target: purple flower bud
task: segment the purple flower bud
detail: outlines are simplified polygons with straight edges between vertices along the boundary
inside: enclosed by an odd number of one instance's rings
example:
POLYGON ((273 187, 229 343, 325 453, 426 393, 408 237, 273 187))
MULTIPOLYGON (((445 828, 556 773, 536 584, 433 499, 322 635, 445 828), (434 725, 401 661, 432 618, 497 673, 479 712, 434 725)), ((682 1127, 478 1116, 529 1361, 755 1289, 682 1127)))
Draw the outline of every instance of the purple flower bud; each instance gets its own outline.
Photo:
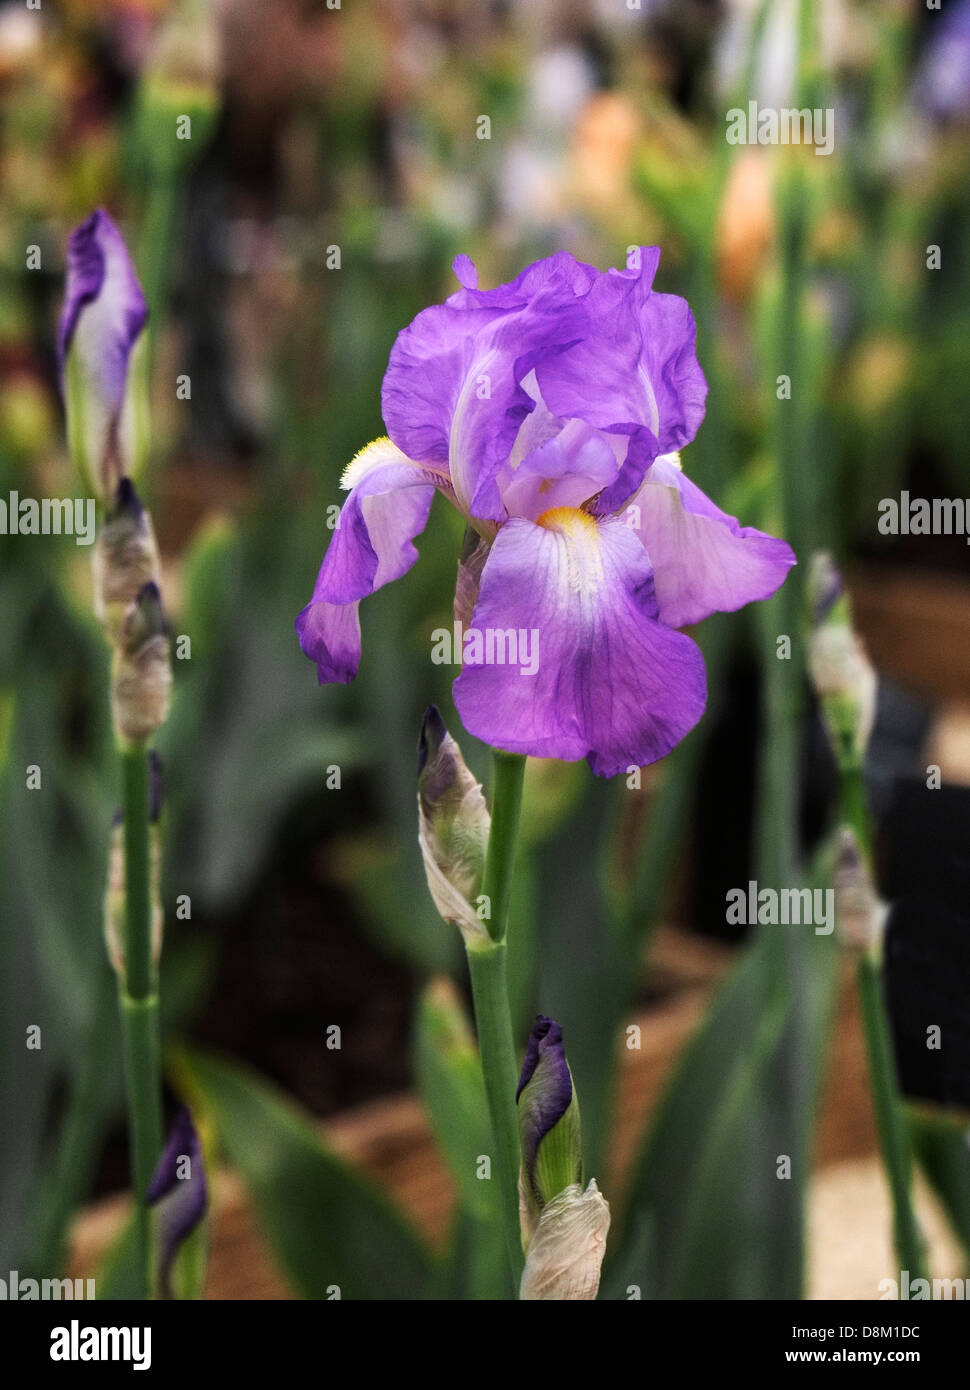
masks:
POLYGON ((173 1298, 172 1279, 173 1266, 180 1249, 206 1215, 208 1192, 201 1145, 187 1108, 183 1106, 177 1112, 146 1196, 148 1204, 158 1206, 159 1270, 160 1287, 164 1297, 173 1298))
POLYGON ((120 478, 137 470, 146 435, 143 406, 135 407, 130 368, 133 349, 147 322, 148 308, 120 231, 104 209, 98 209, 71 233, 68 250, 66 290, 59 331, 58 353, 71 453, 85 482, 104 499, 112 495, 120 478))
POLYGON ((517 1093, 522 1159, 520 1187, 524 1241, 528 1244, 543 1208, 566 1188, 582 1182, 582 1166, 579 1107, 565 1053, 561 1028, 554 1020, 539 1015, 529 1038, 517 1093))
POLYGON ((844 593, 844 586, 841 574, 829 552, 819 551, 812 558, 808 584, 813 617, 816 624, 825 620, 844 593))

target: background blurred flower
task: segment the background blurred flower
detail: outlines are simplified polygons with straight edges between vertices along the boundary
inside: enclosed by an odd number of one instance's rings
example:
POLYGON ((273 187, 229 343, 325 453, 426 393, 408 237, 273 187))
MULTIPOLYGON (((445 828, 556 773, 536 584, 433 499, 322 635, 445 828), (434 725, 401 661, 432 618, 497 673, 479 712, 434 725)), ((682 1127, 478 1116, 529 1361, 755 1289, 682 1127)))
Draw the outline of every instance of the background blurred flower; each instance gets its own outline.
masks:
POLYGON ((941 120, 965 117, 970 111, 970 0, 952 0, 933 21, 932 31, 918 68, 914 90, 917 103, 934 118, 941 120))
POLYGON ((720 283, 726 296, 734 301, 742 298, 751 290, 775 234, 770 156, 768 150, 747 147, 735 157, 729 170, 719 217, 716 239, 720 283))

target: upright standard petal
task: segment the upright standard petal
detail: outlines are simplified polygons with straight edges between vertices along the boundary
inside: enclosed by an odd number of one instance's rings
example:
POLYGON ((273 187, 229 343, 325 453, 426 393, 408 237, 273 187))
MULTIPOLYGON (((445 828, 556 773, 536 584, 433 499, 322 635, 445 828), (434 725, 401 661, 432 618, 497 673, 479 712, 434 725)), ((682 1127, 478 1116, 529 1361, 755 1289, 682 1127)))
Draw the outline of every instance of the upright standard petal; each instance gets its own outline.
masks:
POLYGON ((104 496, 111 495, 121 477, 136 471, 136 428, 129 384, 131 355, 148 318, 147 306, 120 231, 105 210, 99 209, 71 233, 68 249, 67 281, 58 339, 58 353, 72 454, 83 476, 104 496))
POLYGON ((640 435, 641 445, 635 457, 640 476, 627 479, 627 495, 635 489, 653 456, 679 448, 693 438, 703 418, 707 386, 696 356, 696 325, 686 301, 679 296, 654 292, 652 284, 659 260, 659 248, 640 248, 638 268, 621 271, 610 270, 600 275, 583 300, 585 326, 573 346, 540 362, 536 373, 543 398, 554 415, 580 418, 600 430, 640 435), (643 448, 648 433, 652 438, 652 449, 643 448))
POLYGON ((529 266, 514 282, 485 291, 477 290, 474 267, 467 257, 456 258, 456 273, 464 287, 439 306, 425 309, 400 333, 392 349, 382 389, 382 410, 390 438, 408 455, 448 465, 459 502, 465 514, 498 523, 506 516, 494 475, 508 458, 520 427, 536 403, 521 384, 546 352, 559 352, 576 337, 573 312, 597 272, 562 252, 529 266))
POLYGON ((571 761, 587 756, 594 773, 608 776, 659 760, 698 722, 707 701, 702 653, 690 639, 659 622, 651 566, 643 547, 628 527, 615 518, 596 519, 574 508, 557 508, 533 522, 513 519, 501 527, 484 568, 473 626, 483 637, 484 660, 472 665, 466 633, 466 663, 454 687, 455 702, 466 728, 485 742, 510 751, 571 761), (506 655, 515 637, 520 658, 525 645, 533 660, 515 665, 487 658, 506 655))
POLYGON ((627 516, 646 549, 652 567, 660 619, 675 628, 701 621, 715 611, 735 611, 749 602, 769 598, 778 589, 797 559, 787 543, 754 528, 740 526, 738 520, 720 510, 682 471, 673 457, 661 457, 652 464, 641 487, 629 504, 627 516))
POLYGON ((161 1288, 165 1297, 173 1297, 171 1279, 174 1263, 180 1248, 204 1217, 207 1206, 207 1184, 200 1141, 187 1108, 183 1107, 176 1114, 166 1144, 155 1171, 146 1198, 149 1205, 159 1205, 159 1271, 161 1288))
POLYGON ((341 511, 338 524, 320 569, 311 601, 298 616, 295 624, 302 650, 317 664, 319 682, 349 682, 355 676, 360 658, 359 600, 407 572, 419 556, 412 540, 424 530, 436 486, 450 494, 450 484, 443 473, 407 458, 388 438, 381 438, 362 449, 346 470, 341 484, 351 492, 341 511))

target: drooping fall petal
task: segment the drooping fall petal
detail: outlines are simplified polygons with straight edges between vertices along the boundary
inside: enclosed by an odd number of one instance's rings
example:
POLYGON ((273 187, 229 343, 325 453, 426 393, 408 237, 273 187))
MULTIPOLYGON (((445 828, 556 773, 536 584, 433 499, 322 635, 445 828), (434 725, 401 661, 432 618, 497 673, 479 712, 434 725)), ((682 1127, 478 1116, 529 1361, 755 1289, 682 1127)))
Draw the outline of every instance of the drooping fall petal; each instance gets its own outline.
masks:
POLYGON ((343 486, 351 490, 319 572, 312 599, 295 620, 302 650, 317 663, 319 682, 347 682, 355 676, 360 657, 360 632, 357 608, 359 600, 407 572, 418 558, 412 539, 424 530, 436 486, 447 488, 447 481, 433 470, 407 458, 392 442, 384 437, 371 443, 357 455, 344 474, 343 486))
POLYGON ((693 641, 659 622, 652 568, 643 547, 628 527, 613 518, 597 520, 578 510, 563 508, 546 515, 539 524, 514 519, 501 528, 484 568, 474 619, 475 628, 520 634, 537 649, 536 669, 508 664, 466 664, 454 686, 454 700, 467 730, 484 741, 506 750, 569 761, 587 757, 594 772, 607 776, 656 761, 670 751, 698 721, 706 704, 704 660, 693 641))
POLYGON ((638 492, 629 500, 634 529, 641 539, 654 570, 656 596, 661 620, 675 628, 701 621, 715 611, 734 611, 750 602, 768 598, 780 587, 796 558, 787 543, 751 527, 742 527, 736 519, 723 512, 683 473, 672 458, 664 457, 655 460, 638 492))

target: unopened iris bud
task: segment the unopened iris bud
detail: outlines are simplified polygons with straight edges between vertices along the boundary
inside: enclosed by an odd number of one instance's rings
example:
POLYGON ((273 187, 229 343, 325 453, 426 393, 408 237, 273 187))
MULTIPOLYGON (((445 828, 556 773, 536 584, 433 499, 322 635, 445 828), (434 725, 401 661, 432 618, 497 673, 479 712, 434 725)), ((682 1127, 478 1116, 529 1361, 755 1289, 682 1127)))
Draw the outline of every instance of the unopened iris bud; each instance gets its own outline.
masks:
POLYGON ((147 1193, 147 1203, 158 1207, 158 1270, 160 1291, 165 1298, 196 1298, 201 1296, 204 1273, 204 1232, 201 1226, 207 1210, 208 1192, 201 1144, 187 1108, 182 1107, 177 1113, 147 1193))
POLYGON ((846 595, 842 577, 830 552, 820 552, 813 554, 809 575, 809 599, 811 604, 813 625, 817 626, 827 620, 833 609, 846 595))
POLYGON ((158 584, 160 576, 160 562, 151 518, 141 503, 134 485, 129 478, 121 478, 98 535, 94 552, 94 603, 96 616, 114 641, 119 637, 125 618, 144 586, 151 582, 158 584))
POLYGON ((887 906, 878 896, 866 858, 852 829, 846 826, 839 830, 836 849, 836 858, 833 876, 838 936, 841 944, 849 950, 876 953, 880 950, 888 911, 887 906))
POLYGON ((65 297, 59 330, 58 353, 71 455, 87 488, 103 500, 112 496, 122 476, 138 474, 148 443, 147 402, 139 373, 133 370, 133 356, 144 346, 142 335, 148 316, 147 304, 120 232, 105 210, 98 209, 70 234, 65 297))
POLYGON ((430 706, 423 719, 419 743, 418 781, 419 839, 428 885, 436 907, 444 920, 458 926, 468 946, 480 945, 488 940, 487 930, 475 907, 484 874, 490 819, 482 788, 466 766, 457 743, 448 732, 437 708, 430 706))
POLYGON ((520 1177, 520 1203, 524 1245, 528 1247, 544 1207, 563 1190, 582 1182, 582 1165, 579 1105, 565 1053, 561 1027, 552 1019, 539 1015, 529 1038, 516 1097, 518 1106, 522 1161, 520 1177))
POLYGON ((610 1208, 593 1179, 584 1192, 580 1184, 569 1185, 545 1206, 528 1249, 519 1294, 520 1301, 563 1300, 592 1300, 596 1298, 610 1221, 610 1208))
POLYGON ((123 743, 140 744, 152 736, 166 719, 168 713, 172 680, 169 643, 165 618, 157 583, 150 581, 144 585, 125 615, 115 652, 112 687, 112 706, 115 730, 123 743))
POLYGON ((580 1118, 578 1100, 565 1053, 561 1027, 552 1019, 539 1015, 529 1038, 517 1093, 522 1160, 520 1175, 520 1216, 526 1261, 520 1288, 520 1300, 590 1300, 596 1298, 610 1217, 609 1207, 593 1179, 583 1191, 580 1118))
POLYGON ((809 589, 813 612, 813 627, 810 639, 809 664, 812 681, 821 706, 822 715, 836 759, 841 767, 859 766, 863 760, 875 718, 877 678, 863 645, 853 629, 849 601, 831 557, 823 553, 813 558, 809 589))

